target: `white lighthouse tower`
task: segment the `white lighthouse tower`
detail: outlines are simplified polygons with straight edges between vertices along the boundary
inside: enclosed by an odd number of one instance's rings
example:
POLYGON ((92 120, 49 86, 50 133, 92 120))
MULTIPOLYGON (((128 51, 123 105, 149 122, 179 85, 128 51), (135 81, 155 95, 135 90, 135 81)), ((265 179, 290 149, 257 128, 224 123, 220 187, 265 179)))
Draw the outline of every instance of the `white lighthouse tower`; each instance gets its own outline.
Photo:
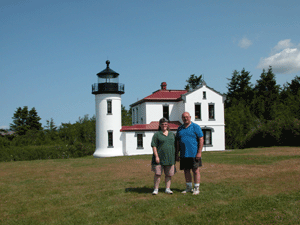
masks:
POLYGON ((123 156, 121 134, 120 130, 122 125, 121 122, 121 95, 124 94, 124 84, 119 84, 119 74, 111 69, 109 67, 110 61, 106 60, 107 68, 97 74, 98 78, 98 83, 92 84, 92 92, 95 96, 96 116, 96 149, 93 155, 95 157, 104 157, 123 156))

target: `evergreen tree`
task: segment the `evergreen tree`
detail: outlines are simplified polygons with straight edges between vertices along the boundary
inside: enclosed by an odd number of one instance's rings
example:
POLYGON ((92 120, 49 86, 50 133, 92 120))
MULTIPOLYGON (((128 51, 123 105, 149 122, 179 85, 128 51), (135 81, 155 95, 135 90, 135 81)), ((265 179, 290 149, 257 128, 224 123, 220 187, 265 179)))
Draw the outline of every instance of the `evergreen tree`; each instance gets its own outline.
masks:
POLYGON ((42 124, 39 122, 41 119, 38 115, 34 107, 29 111, 27 106, 24 106, 23 109, 21 107, 17 108, 17 109, 12 118, 13 119, 13 123, 10 124, 10 129, 16 132, 16 134, 21 135, 25 135, 28 130, 42 130, 42 124))
POLYGON ((50 132, 58 130, 57 129, 57 127, 54 122, 53 118, 51 118, 49 122, 49 120, 46 120, 46 124, 45 129, 46 130, 50 132))
POLYGON ((288 85, 288 89, 290 90, 293 95, 295 95, 299 94, 300 88, 300 77, 298 76, 297 76, 290 82, 292 83, 287 83, 288 85))
POLYGON ((231 79, 227 79, 230 81, 227 85, 228 93, 227 92, 227 97, 226 108, 231 106, 233 104, 237 104, 237 102, 242 101, 246 103, 246 104, 250 104, 253 98, 253 90, 252 85, 250 82, 252 75, 249 74, 251 73, 247 71, 243 68, 244 69, 240 72, 234 69, 231 79))
POLYGON ((275 118, 275 111, 279 103, 279 100, 280 86, 276 84, 275 74, 273 73, 271 65, 268 70, 268 72, 263 71, 261 75, 259 80, 257 80, 257 84, 255 86, 255 98, 252 104, 252 108, 256 116, 262 120, 266 121, 267 120, 271 120, 275 118))
POLYGON ((28 125, 30 130, 38 130, 36 131, 42 130, 42 124, 39 122, 41 119, 38 115, 34 107, 28 112, 28 116, 27 123, 28 125))
POLYGON ((131 109, 127 110, 126 110, 125 106, 121 105, 122 115, 122 126, 131 126, 132 124, 132 118, 131 109))
POLYGON ((50 139, 51 140, 55 140, 57 137, 58 136, 57 127, 54 122, 53 118, 51 118, 49 122, 49 120, 46 120, 46 122, 45 131, 47 135, 50 139))
POLYGON ((287 82, 284 86, 284 87, 280 95, 281 97, 281 103, 283 106, 282 114, 287 115, 289 115, 289 118, 293 118, 300 119, 300 77, 298 76, 297 76, 289 83, 287 82))
POLYGON ((10 129, 16 132, 16 134, 20 135, 24 135, 29 129, 28 122, 27 124, 28 114, 28 107, 26 106, 24 106, 23 109, 21 107, 17 108, 16 113, 15 111, 13 118, 12 116, 13 121, 14 122, 10 124, 10 129))
POLYGON ((243 147, 246 136, 256 125, 258 122, 251 111, 249 106, 247 106, 244 102, 240 101, 242 102, 237 102, 237 104, 233 105, 225 110, 225 122, 226 126, 225 127, 226 131, 225 134, 226 148, 232 149, 241 148, 243 147))
POLYGON ((188 83, 185 87, 185 90, 189 90, 187 91, 195 89, 198 85, 202 84, 203 81, 202 74, 198 76, 195 76, 195 74, 191 74, 193 75, 190 75, 189 79, 185 81, 188 83))

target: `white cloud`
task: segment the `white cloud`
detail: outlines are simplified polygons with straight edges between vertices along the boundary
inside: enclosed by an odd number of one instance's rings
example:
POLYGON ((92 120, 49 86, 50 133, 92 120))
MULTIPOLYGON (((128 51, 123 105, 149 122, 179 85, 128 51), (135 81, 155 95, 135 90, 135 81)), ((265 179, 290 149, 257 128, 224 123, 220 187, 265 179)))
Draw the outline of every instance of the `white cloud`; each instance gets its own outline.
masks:
POLYGON ((274 47, 272 51, 275 52, 277 52, 285 49, 290 48, 294 46, 291 42, 291 39, 284 39, 286 40, 279 41, 277 45, 274 47))
POLYGON ((247 49, 251 44, 252 46, 252 41, 251 41, 245 37, 239 41, 238 46, 242 48, 247 49))
POLYGON ((268 69, 269 66, 272 66, 273 72, 283 74, 294 73, 298 71, 300 71, 300 48, 298 47, 294 47, 295 45, 291 42, 290 38, 285 40, 279 41, 277 45, 273 48, 270 56, 266 58, 261 58, 257 68, 262 69, 268 69))

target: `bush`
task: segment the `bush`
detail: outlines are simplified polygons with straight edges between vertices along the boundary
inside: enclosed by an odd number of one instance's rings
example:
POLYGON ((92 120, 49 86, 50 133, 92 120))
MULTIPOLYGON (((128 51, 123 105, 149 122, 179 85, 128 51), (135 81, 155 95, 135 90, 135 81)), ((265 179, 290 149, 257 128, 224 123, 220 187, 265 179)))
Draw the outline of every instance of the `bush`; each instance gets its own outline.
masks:
POLYGON ((8 138, 4 136, 4 137, 0 135, 0 149, 5 148, 9 146, 10 146, 10 142, 8 138))
POLYGON ((75 145, 65 145, 65 144, 50 146, 46 146, 42 145, 38 146, 11 146, 7 148, 2 148, 0 152, 0 161, 20 161, 31 160, 54 159, 64 159, 81 157, 85 156, 92 155, 95 149, 95 145, 91 144, 86 145, 86 144, 79 143, 75 145))
POLYGON ((278 119, 273 121, 268 121, 267 123, 260 125, 252 130, 247 134, 243 144, 242 143, 243 148, 258 147, 282 146, 300 146, 299 140, 300 136, 300 122, 298 119, 282 120, 278 119))

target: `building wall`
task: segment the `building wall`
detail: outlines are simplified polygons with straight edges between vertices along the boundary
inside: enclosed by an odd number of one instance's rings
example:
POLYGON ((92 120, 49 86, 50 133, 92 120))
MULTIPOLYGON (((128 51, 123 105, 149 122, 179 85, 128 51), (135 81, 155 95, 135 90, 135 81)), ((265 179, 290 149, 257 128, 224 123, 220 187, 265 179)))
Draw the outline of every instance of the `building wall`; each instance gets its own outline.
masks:
POLYGON ((177 102, 144 102, 145 106, 146 114, 145 112, 146 118, 144 124, 148 124, 152 122, 153 121, 159 121, 163 116, 163 107, 164 105, 168 105, 169 107, 169 120, 172 121, 178 121, 178 107, 177 102))
MULTIPOLYGON (((202 129, 211 130, 211 139, 212 143, 204 145, 203 151, 216 151, 225 150, 225 129, 223 96, 216 92, 205 86, 202 87, 192 92, 186 94, 182 96, 183 100, 179 102, 144 102, 134 107, 133 106, 132 117, 133 124, 149 124, 153 121, 159 121, 163 116, 163 105, 169 105, 169 121, 178 121, 182 122, 181 116, 183 112, 189 112, 191 116, 192 122, 197 123, 202 129), (195 120, 195 103, 200 104, 201 106, 201 120, 195 120), (209 105, 214 104, 214 119, 209 119, 209 105), (203 92, 206 92, 206 99, 203 98, 203 92)), ((120 154, 125 155, 137 155, 152 154, 151 141, 153 136, 156 131, 126 131, 119 134, 120 149, 115 156, 120 154), (143 134, 143 148, 137 147, 137 133, 143 134)), ((110 129, 107 124, 118 122, 119 123, 118 119, 112 122, 99 114, 101 108, 107 105, 100 105, 100 100, 96 100, 96 113, 98 109, 97 119, 100 116, 102 122, 97 122, 97 131, 100 125, 106 124, 102 130, 103 136, 98 134, 97 137, 107 143, 105 130, 110 129)), ((121 108, 121 99, 116 98, 117 101, 121 108)), ((118 138, 114 138, 114 144, 115 144, 118 138)), ((105 148, 104 146, 99 149, 105 148)))
POLYGON ((225 128, 224 113, 224 109, 223 96, 216 92, 204 86, 186 95, 184 103, 186 111, 190 113, 192 121, 197 124, 203 129, 207 129, 211 130, 212 145, 207 145, 202 149, 208 151, 225 150, 225 128), (201 119, 195 119, 195 103, 200 104, 201 106, 201 119), (214 119, 209 119, 209 106, 210 104, 214 105, 214 119), (203 92, 207 93, 206 94, 206 98, 203 98, 203 92))
POLYGON ((120 133, 121 125, 121 94, 96 94, 95 97, 96 119, 96 150, 94 154, 95 157, 107 157, 112 156, 123 155, 122 150, 121 131, 120 133), (108 147, 108 131, 113 131, 113 147, 108 147), (107 113, 107 102, 109 99, 112 103, 112 113, 110 114, 107 113))
POLYGON ((183 113, 187 111, 186 108, 186 103, 185 105, 184 101, 179 101, 181 102, 177 102, 177 110, 178 108, 177 115, 177 120, 175 121, 180 121, 182 124, 183 122, 181 117, 183 113))
MULTIPOLYGON (((122 136, 124 137, 125 141, 123 141, 123 154, 126 155, 142 155, 151 154, 153 153, 151 145, 152 138, 154 134, 157 131, 142 131, 140 132, 128 131, 126 132, 122 132, 122 136), (143 148, 138 148, 137 145, 137 133, 142 133, 143 135, 143 148)), ((202 152, 203 151, 220 151, 225 150, 225 145, 224 126, 201 126, 202 129, 212 129, 212 145, 204 145, 202 152)))
MULTIPOLYGON (((124 155, 140 155, 153 154, 153 151, 151 145, 152 138, 156 131, 137 131, 139 132, 132 131, 128 131, 126 132, 122 132, 122 136, 127 140, 124 142, 123 143, 123 151, 124 155), (138 133, 142 133, 143 135, 143 148, 138 148, 137 145, 137 135, 138 133)), ((170 131, 172 132, 176 134, 176 132, 170 131)))
POLYGON ((224 109, 223 96, 213 91, 205 86, 203 86, 203 87, 192 92, 187 95, 186 96, 185 106, 186 110, 191 114, 192 120, 196 120, 195 117, 195 103, 197 103, 201 104, 201 120, 198 121, 198 124, 207 124, 224 125, 224 109), (215 117, 214 119, 209 119, 209 106, 210 104, 214 105, 215 117), (206 92, 206 99, 203 99, 203 92, 206 92))
POLYGON ((225 126, 220 125, 220 126, 213 125, 211 126, 201 126, 202 131, 203 130, 206 129, 210 129, 211 131, 212 145, 207 145, 205 143, 202 151, 220 151, 225 150, 225 126))
POLYGON ((139 132, 132 131, 128 131, 126 132, 122 132, 122 134, 126 140, 125 144, 124 141, 123 144, 123 151, 124 155, 139 155, 152 154, 152 150, 151 145, 152 138, 155 132, 156 131, 137 131, 139 132), (137 145, 137 135, 138 133, 142 133, 143 135, 143 148, 138 148, 137 145))
POLYGON ((139 105, 139 110, 140 114, 139 115, 139 119, 138 123, 141 124, 146 124, 146 105, 147 104, 143 103, 139 105))

